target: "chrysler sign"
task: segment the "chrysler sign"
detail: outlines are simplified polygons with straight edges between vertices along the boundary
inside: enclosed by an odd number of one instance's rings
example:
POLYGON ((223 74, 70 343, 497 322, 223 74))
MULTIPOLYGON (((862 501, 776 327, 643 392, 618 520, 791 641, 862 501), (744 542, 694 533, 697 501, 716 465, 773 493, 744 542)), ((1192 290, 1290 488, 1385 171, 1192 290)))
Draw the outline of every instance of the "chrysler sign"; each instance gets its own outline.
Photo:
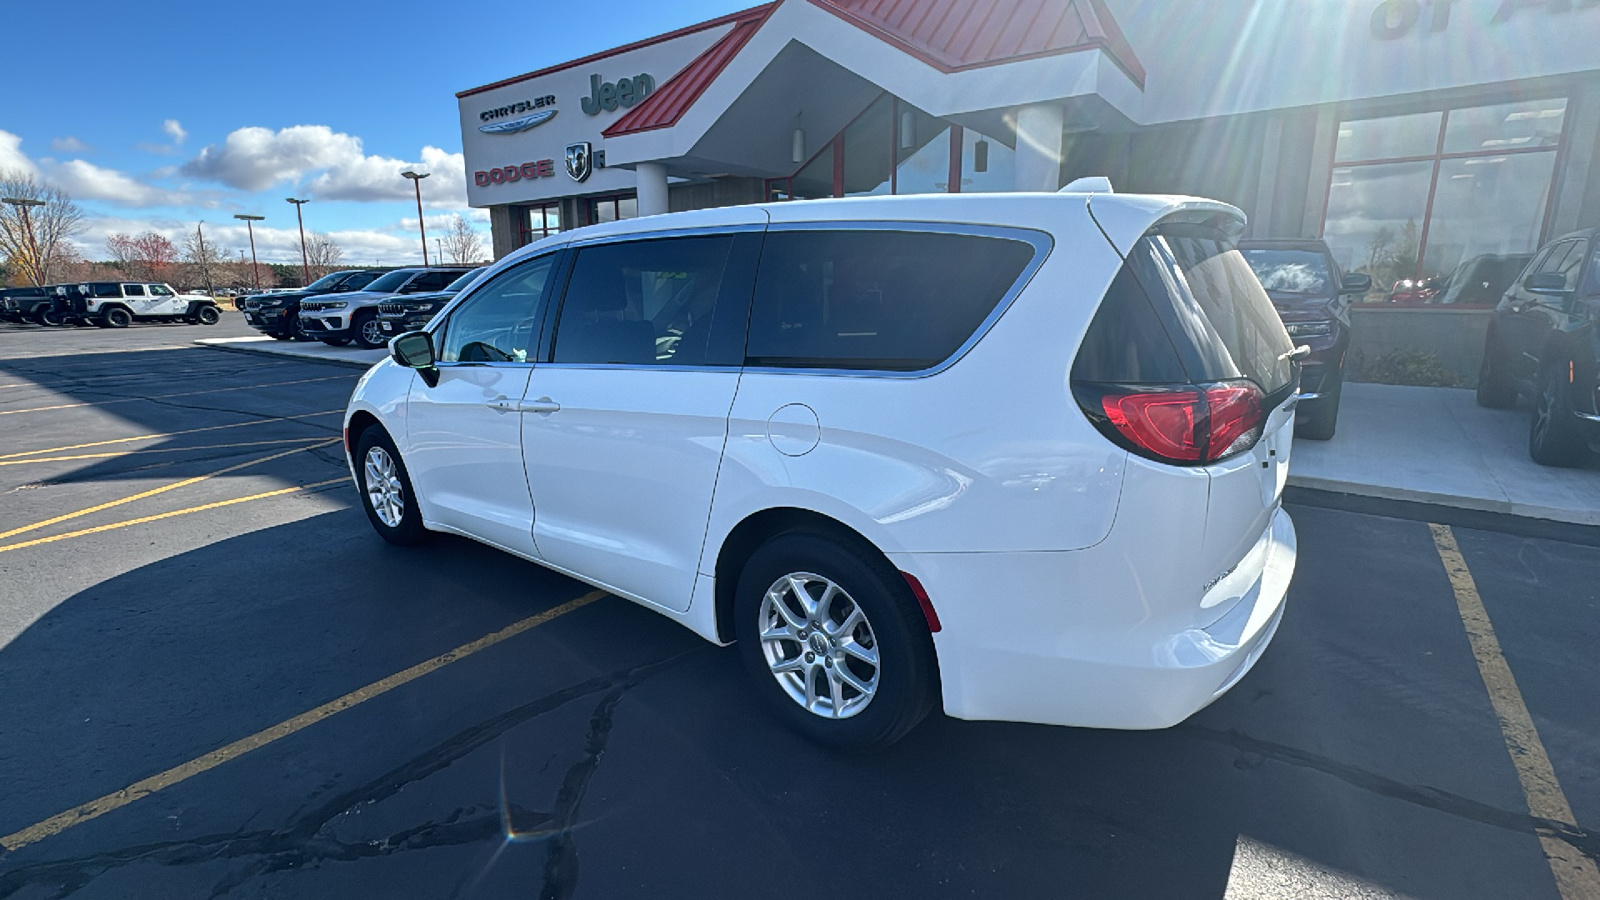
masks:
POLYGON ((543 124, 556 116, 558 110, 553 108, 556 102, 555 95, 547 95, 483 111, 479 115, 484 124, 479 127, 480 132, 488 134, 513 134, 528 130, 543 124))

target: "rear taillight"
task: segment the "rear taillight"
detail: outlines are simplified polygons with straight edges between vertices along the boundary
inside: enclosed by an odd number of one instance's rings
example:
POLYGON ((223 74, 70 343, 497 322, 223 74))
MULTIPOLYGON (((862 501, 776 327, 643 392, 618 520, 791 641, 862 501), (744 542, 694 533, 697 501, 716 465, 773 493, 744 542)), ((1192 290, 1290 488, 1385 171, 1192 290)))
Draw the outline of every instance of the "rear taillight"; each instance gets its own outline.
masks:
POLYGON ((1239 381, 1204 385, 1129 385, 1075 384, 1074 390, 1085 413, 1111 440, 1140 455, 1168 463, 1204 465, 1250 449, 1261 436, 1264 419, 1262 391, 1252 383, 1239 381))

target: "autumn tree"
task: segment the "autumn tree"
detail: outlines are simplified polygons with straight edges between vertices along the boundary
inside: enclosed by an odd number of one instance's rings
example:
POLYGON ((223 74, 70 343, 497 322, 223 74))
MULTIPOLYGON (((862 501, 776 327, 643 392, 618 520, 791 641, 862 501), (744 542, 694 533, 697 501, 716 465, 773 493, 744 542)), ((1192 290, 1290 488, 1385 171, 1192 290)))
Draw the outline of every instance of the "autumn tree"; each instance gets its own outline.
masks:
POLYGON ((476 263, 483 260, 486 254, 481 235, 461 215, 454 215, 442 239, 444 253, 450 262, 460 264, 476 263))
POLYGON ((168 281, 178 258, 178 250, 171 240, 154 231, 146 231, 135 235, 115 233, 107 238, 107 248, 113 263, 123 277, 140 281, 168 281))
POLYGON ((324 276, 340 265, 343 260, 343 251, 329 234, 315 231, 306 239, 306 260, 313 280, 324 276))
POLYGON ((0 171, 0 199, 30 201, 22 204, 0 203, 0 256, 8 260, 25 280, 39 287, 52 282, 72 249, 71 239, 83 230, 83 213, 66 192, 58 188, 41 183, 30 174, 14 171, 0 171))

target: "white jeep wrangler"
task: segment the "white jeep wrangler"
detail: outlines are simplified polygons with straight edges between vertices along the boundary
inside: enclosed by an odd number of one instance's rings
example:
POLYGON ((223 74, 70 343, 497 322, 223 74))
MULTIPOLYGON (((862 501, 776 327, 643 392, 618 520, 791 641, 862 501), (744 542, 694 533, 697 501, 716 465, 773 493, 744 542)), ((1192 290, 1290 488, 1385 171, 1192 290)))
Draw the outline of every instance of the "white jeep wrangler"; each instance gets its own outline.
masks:
MULTIPOLYGON (((97 324, 103 327, 124 328, 136 321, 183 322, 190 324, 216 325, 220 318, 220 311, 214 299, 206 295, 181 294, 165 283, 90 282, 78 285, 71 299, 72 315, 82 321, 97 324)), ((61 288, 57 293, 65 293, 67 289, 61 288)))

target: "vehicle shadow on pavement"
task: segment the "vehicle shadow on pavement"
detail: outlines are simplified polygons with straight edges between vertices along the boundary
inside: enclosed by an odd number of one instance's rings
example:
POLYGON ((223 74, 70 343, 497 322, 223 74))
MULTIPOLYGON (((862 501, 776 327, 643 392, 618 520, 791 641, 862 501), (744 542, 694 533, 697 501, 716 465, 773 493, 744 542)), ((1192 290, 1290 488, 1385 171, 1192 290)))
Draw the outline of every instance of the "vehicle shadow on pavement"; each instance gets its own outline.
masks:
MULTIPOLYGON (((874 757, 837 756, 785 732, 756 704, 734 651, 716 649, 661 617, 606 597, 145 798, 0 857, 0 896, 181 896, 492 896, 590 897, 815 896, 819 879, 836 896, 1240 897, 1242 846, 1268 861, 1253 876, 1262 884, 1358 884, 1363 896, 1538 897, 1549 878, 1518 797, 1486 700, 1455 683, 1475 676, 1469 656, 1419 682, 1412 621, 1362 623, 1361 584, 1323 580, 1344 563, 1302 551, 1302 573, 1276 644, 1233 694, 1178 728, 1157 732, 1111 732, 932 718, 898 745, 874 757), (1459 707, 1475 718, 1453 731, 1459 707)), ((185 762, 589 591, 588 587, 470 541, 442 537, 410 551, 383 544, 353 507, 223 540, 128 572, 65 599, 0 650, 0 769, 7 787, 0 832, 15 831, 185 762)), ((1394 521, 1392 533, 1373 534, 1372 578, 1385 578, 1426 528, 1394 521)), ((1347 526, 1343 512, 1300 510, 1303 547, 1347 526)))

